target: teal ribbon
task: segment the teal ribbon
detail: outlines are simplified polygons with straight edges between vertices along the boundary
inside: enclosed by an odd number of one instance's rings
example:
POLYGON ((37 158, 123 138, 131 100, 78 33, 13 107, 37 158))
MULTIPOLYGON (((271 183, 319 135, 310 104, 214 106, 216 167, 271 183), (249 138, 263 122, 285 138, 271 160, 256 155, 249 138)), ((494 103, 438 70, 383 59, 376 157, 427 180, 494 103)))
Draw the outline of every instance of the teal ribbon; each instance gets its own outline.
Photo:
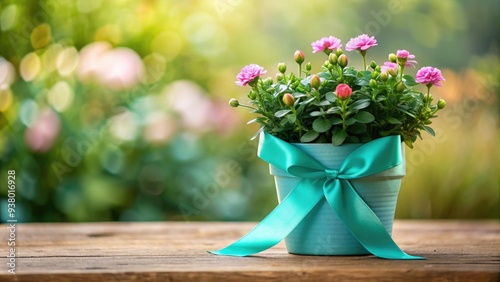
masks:
POLYGON ((424 259, 423 257, 413 256, 407 254, 398 247, 386 230, 377 216, 356 192, 349 180, 369 176, 394 167, 398 165, 403 161, 400 147, 401 142, 399 136, 390 136, 377 139, 363 145, 351 153, 343 162, 338 170, 327 168, 300 149, 278 138, 266 133, 261 133, 261 140, 258 151, 258 156, 267 162, 295 176, 303 179, 274 210, 253 229, 237 241, 223 249, 208 252, 218 255, 239 256, 248 256, 265 250, 274 246, 291 233, 294 229, 319 202, 324 197, 347 227, 364 248, 374 255, 386 259, 424 259))

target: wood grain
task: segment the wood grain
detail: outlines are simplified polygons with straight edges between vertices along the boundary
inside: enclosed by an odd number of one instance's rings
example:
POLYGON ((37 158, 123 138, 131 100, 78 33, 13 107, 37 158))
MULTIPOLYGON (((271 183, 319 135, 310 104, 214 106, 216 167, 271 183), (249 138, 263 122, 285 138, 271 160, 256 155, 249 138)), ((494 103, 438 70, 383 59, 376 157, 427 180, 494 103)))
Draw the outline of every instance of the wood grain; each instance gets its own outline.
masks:
MULTIPOLYGON (((393 237, 402 249, 411 254, 423 256, 428 260, 416 261, 397 261, 380 259, 372 256, 303 256, 287 254, 283 243, 256 256, 240 258, 210 255, 204 251, 218 249, 232 242, 251 229, 256 223, 186 222, 136 223, 20 224, 17 229, 17 258, 15 275, 7 273, 5 254, 0 259, 0 281, 318 281, 351 281, 355 280, 384 281, 500 281, 500 221, 395 221, 393 237)), ((7 228, 2 224, 0 253, 7 254, 7 228)))

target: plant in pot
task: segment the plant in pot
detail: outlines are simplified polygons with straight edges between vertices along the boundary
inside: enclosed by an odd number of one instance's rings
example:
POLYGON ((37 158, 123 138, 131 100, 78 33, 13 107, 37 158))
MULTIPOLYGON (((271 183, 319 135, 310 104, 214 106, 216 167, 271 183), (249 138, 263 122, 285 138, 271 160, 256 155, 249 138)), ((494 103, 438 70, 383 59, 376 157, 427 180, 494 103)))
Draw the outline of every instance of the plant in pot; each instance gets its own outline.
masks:
POLYGON ((276 244, 284 238, 288 251, 295 254, 318 255, 354 255, 371 253, 382 258, 395 259, 422 259, 407 254, 400 250, 391 237, 396 202, 402 178, 405 174, 404 151, 405 144, 411 149, 423 130, 431 135, 435 134, 430 125, 439 110, 444 108, 446 102, 440 98, 435 104, 430 90, 433 85, 439 86, 444 79, 437 68, 423 67, 416 73, 416 78, 404 73, 407 68, 416 65, 415 56, 404 50, 389 54, 388 61, 379 66, 374 60, 367 64, 366 57, 368 50, 378 44, 375 38, 364 34, 349 40, 346 45, 346 51, 357 51, 362 55, 363 69, 358 70, 350 66, 348 57, 341 48, 341 41, 334 36, 325 37, 312 43, 313 53, 325 53, 327 59, 319 72, 313 74, 310 62, 305 65, 305 54, 298 49, 294 54, 294 59, 298 66, 298 73, 288 72, 285 63, 279 63, 277 78, 261 78, 266 72, 262 67, 252 64, 245 66, 237 76, 237 85, 252 87, 248 94, 249 104, 241 104, 235 99, 230 100, 230 106, 249 108, 258 116, 249 122, 262 125, 254 137, 260 135, 258 155, 270 164, 271 175, 275 175, 279 204, 264 220, 245 236, 228 247, 211 253, 215 254, 245 256, 262 251, 276 244), (419 84, 425 84, 428 90, 424 93, 412 88, 419 84))

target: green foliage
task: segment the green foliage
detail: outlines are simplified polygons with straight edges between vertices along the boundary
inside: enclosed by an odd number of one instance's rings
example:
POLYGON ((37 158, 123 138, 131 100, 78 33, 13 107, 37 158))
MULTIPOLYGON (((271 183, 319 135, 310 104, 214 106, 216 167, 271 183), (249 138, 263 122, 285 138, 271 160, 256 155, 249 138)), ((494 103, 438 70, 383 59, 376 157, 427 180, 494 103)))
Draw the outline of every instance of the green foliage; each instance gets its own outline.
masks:
MULTIPOLYGON (((434 136, 435 134, 430 125, 438 110, 437 105, 432 104, 433 98, 429 93, 425 94, 415 91, 412 87, 418 84, 411 75, 401 75, 391 76, 387 79, 382 79, 379 71, 380 67, 372 60, 370 70, 357 71, 353 66, 343 68, 337 64, 333 65, 327 61, 318 74, 309 74, 304 77, 298 74, 282 72, 275 82, 270 78, 263 80, 258 76, 249 95, 252 111, 260 117, 251 121, 261 124, 263 130, 289 142, 318 143, 331 142, 335 145, 364 142, 390 135, 400 135, 405 143, 411 148, 423 130, 434 136), (352 94, 346 99, 336 96, 336 87, 341 84, 347 84, 352 90, 352 94), (313 76, 321 77, 320 86, 316 89, 310 85, 313 76), (285 105, 282 101, 284 94, 293 96, 295 102, 285 105)), ((399 67, 399 71, 403 73, 404 67, 399 67)))

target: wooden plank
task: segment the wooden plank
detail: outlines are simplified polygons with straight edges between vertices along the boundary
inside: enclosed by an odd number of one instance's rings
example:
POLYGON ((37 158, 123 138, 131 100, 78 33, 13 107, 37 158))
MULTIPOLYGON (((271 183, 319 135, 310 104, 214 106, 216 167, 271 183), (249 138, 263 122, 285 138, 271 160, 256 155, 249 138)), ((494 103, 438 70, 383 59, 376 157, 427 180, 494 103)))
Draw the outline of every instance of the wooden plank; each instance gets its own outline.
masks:
MULTIPOLYGON (((256 256, 242 258, 210 255, 204 250, 220 248, 234 241, 253 227, 255 223, 185 222, 141 223, 20 224, 17 230, 17 248, 16 275, 8 274, 5 255, 0 260, 0 281, 212 281, 216 280, 249 281, 298 281, 335 279, 339 281, 349 281, 359 279, 383 281, 419 280, 424 281, 500 281, 500 223, 496 221, 395 221, 393 237, 402 249, 411 254, 425 256, 428 260, 416 261, 399 261, 385 260, 369 256, 301 256, 288 254, 283 243, 256 256)), ((6 226, 2 224, 0 253, 7 254, 6 226)))

